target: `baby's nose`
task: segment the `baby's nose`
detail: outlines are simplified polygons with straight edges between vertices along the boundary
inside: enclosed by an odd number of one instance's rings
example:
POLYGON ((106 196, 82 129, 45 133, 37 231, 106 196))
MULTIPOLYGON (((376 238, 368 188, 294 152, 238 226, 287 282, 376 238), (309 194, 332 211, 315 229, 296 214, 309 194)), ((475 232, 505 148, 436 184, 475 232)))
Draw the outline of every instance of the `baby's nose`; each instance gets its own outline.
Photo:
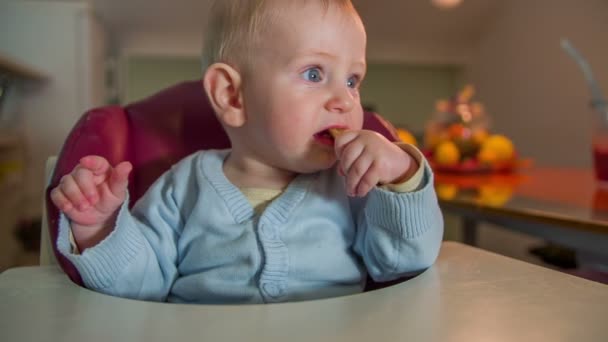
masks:
POLYGON ((334 87, 333 91, 331 96, 326 103, 326 109, 331 112, 341 113, 345 113, 351 111, 354 105, 355 101, 354 97, 351 93, 350 88, 343 86, 345 87, 334 87))

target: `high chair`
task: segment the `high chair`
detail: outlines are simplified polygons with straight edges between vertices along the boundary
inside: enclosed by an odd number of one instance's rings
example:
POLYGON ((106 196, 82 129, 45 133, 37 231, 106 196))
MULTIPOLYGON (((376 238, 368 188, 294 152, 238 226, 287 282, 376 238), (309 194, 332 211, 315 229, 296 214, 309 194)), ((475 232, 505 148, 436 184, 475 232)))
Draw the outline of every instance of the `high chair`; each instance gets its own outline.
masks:
MULTIPOLYGON (((51 159, 46 168, 50 175, 45 197, 46 221, 49 227, 43 227, 43 240, 49 241, 41 247, 41 263, 54 262, 52 254, 59 265, 74 283, 82 285, 82 281, 75 267, 62 255, 56 250, 59 211, 50 200, 50 190, 57 186, 62 176, 70 172, 83 156, 94 154, 105 157, 112 164, 127 160, 134 164, 129 180, 130 206, 134 204, 154 181, 173 164, 189 154, 202 149, 220 149, 230 147, 230 141, 216 118, 205 94, 200 79, 177 84, 143 100, 124 106, 109 106, 90 110, 78 121, 68 136, 56 161, 51 159)), ((366 112, 364 118, 364 128, 376 131, 392 141, 396 141, 396 134, 392 125, 375 113, 366 112)), ((388 285, 395 282, 376 284, 368 277, 368 290, 388 285)))

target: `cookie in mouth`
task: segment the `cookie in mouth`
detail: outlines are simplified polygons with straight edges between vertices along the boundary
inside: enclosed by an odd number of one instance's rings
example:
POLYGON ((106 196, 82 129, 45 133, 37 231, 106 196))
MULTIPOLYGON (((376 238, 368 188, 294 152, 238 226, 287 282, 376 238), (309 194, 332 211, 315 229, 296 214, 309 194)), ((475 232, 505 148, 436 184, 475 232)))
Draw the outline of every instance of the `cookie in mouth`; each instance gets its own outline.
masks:
POLYGON ((346 130, 345 128, 341 128, 335 127, 327 130, 334 140, 346 130))
POLYGON ((331 146, 335 145, 334 144, 336 136, 337 138, 344 130, 345 132, 345 128, 333 127, 332 128, 326 129, 314 135, 315 140, 321 144, 331 146))

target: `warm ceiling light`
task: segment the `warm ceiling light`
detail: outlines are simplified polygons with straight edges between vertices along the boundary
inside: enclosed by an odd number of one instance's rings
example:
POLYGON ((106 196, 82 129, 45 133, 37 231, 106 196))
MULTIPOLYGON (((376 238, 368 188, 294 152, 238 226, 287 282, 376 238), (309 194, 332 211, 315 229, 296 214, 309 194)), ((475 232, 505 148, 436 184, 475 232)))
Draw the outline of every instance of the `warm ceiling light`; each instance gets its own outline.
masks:
POLYGON ((461 4, 463 0, 431 0, 432 4, 441 9, 450 9, 456 7, 461 4))

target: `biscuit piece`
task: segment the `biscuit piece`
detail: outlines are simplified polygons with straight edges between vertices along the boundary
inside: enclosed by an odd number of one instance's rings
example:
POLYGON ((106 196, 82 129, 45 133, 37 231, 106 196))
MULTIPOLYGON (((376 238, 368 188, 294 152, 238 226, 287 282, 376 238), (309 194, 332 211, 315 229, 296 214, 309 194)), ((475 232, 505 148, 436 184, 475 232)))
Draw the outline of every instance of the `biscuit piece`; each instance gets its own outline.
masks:
POLYGON ((346 130, 343 128, 331 128, 327 130, 329 131, 329 132, 334 139, 336 138, 346 130))

